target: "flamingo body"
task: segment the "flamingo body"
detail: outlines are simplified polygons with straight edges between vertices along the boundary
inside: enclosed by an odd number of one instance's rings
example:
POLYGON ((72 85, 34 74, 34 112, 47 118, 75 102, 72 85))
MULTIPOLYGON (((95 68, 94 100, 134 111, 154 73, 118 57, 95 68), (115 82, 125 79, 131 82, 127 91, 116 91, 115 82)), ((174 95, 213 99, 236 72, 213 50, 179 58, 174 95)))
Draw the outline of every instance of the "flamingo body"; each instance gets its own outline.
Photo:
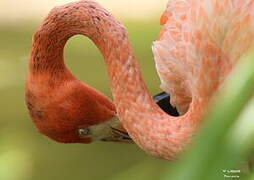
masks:
POLYGON ((171 104, 175 105, 181 114, 185 113, 188 109, 193 97, 197 95, 201 98, 209 99, 222 83, 233 66, 239 59, 249 48, 253 42, 253 20, 254 8, 253 1, 241 1, 219 0, 205 1, 193 0, 189 1, 185 0, 170 0, 166 9, 161 18, 161 23, 164 25, 161 31, 160 36, 153 44, 153 51, 155 59, 157 71, 161 80, 161 88, 166 92, 171 94, 171 104))

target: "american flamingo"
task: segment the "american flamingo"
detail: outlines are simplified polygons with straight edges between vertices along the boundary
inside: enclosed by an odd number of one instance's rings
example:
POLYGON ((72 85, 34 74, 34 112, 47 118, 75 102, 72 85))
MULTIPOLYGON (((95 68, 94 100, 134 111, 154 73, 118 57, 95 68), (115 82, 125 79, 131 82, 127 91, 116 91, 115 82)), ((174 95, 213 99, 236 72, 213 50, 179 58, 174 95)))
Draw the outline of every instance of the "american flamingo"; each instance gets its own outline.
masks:
POLYGON ((117 129, 120 125, 115 125, 114 114, 115 110, 112 102, 99 92, 76 79, 69 71, 64 64, 63 57, 63 48, 67 40, 75 34, 82 34, 90 38, 100 50, 105 60, 111 84, 117 115, 130 136, 136 144, 151 155, 168 159, 176 157, 191 140, 207 109, 207 105, 215 91, 218 89, 240 57, 253 45, 254 9, 254 0, 170 0, 161 18, 162 29, 159 37, 154 43, 152 48, 155 57, 156 67, 161 80, 161 88, 172 95, 171 103, 176 107, 182 116, 176 117, 167 114, 158 107, 149 94, 143 81, 124 27, 108 12, 95 2, 88 0, 83 0, 54 8, 37 31, 34 36, 28 75, 26 83, 26 101, 32 118, 40 132, 60 142, 89 142, 93 139, 100 139, 106 135, 111 140, 113 136, 108 130, 110 125, 117 129))
MULTIPOLYGON (((95 89, 76 79, 66 67, 63 62, 63 48, 68 34, 62 27, 65 23, 59 26, 54 27, 54 21, 52 17, 61 16, 57 14, 60 9, 65 8, 64 16, 69 17, 69 10, 68 5, 54 9, 44 23, 35 34, 33 41, 28 74, 26 84, 25 96, 26 104, 29 110, 31 119, 32 119, 41 133, 57 141, 65 143, 89 143, 97 140, 110 141, 133 142, 116 117, 116 112, 115 107, 112 101, 104 95, 95 89), (61 39, 62 43, 57 41, 61 39)), ((174 115, 178 115, 177 110, 167 103, 169 96, 165 93, 161 93, 154 97, 155 102, 166 112, 174 115)), ((70 9, 75 7, 77 13, 83 8, 92 10, 96 8, 101 9, 106 15, 111 16, 108 12, 100 7, 96 3, 89 1, 69 4, 70 9)), ((92 17, 99 21, 101 15, 92 17)))

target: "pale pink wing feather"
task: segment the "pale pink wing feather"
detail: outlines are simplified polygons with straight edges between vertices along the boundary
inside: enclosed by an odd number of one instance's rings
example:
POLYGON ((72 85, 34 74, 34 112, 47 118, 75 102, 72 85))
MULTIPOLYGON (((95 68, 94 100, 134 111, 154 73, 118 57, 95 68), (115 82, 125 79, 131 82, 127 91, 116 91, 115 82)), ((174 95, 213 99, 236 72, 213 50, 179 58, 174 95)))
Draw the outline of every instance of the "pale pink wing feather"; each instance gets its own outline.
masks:
POLYGON ((170 0, 163 15, 165 23, 161 30, 160 37, 153 44, 152 50, 154 54, 157 71, 161 81, 161 88, 171 95, 171 104, 177 107, 178 111, 182 114, 187 111, 193 97, 198 96, 197 98, 209 98, 222 82, 235 63, 253 46, 254 30, 254 0, 170 0))

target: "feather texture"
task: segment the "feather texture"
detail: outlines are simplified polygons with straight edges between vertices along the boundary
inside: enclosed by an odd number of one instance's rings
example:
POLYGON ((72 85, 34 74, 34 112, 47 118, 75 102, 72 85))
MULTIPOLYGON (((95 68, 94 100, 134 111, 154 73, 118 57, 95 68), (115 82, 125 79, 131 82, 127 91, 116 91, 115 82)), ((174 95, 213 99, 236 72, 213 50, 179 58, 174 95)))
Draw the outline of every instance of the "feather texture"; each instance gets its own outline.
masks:
POLYGON ((177 107, 178 111, 183 114, 187 111, 193 97, 198 94, 200 98, 209 98, 224 80, 226 76, 233 66, 253 44, 254 28, 254 0, 248 0, 244 1, 238 0, 170 0, 164 13, 161 19, 163 25, 159 38, 153 44, 152 48, 154 55, 158 74, 161 80, 161 88, 172 96, 170 103, 177 107))

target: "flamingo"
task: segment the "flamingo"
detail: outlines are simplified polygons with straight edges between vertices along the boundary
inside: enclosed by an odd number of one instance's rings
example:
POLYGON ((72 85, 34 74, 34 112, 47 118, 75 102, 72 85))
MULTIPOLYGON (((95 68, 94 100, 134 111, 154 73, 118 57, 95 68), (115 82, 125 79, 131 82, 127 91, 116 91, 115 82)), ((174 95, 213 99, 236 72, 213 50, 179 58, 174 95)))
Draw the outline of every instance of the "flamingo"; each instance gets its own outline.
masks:
MULTIPOLYGON (((55 21, 51 18, 60 17, 62 14, 57 14, 60 9, 65 8, 64 17, 69 17, 69 10, 74 7, 79 15, 79 8, 90 10, 97 8, 103 11, 108 16, 112 15, 97 4, 91 1, 83 1, 74 3, 57 8, 55 8, 45 20, 44 23, 35 34, 33 40, 28 73, 26 82, 25 97, 26 104, 31 118, 40 132, 45 135, 59 142, 66 143, 88 143, 99 140, 108 141, 133 142, 122 126, 116 115, 116 110, 112 101, 100 92, 75 78, 69 70, 65 66, 63 60, 63 47, 68 38, 64 37, 68 34, 62 27, 57 25, 53 28, 55 21), (61 39, 62 42, 57 42, 61 39)), ((166 103, 170 96, 164 92, 153 97, 155 102, 166 112, 176 116, 178 113, 175 108, 166 103)), ((100 16, 94 16, 95 22, 100 21, 100 16)))
POLYGON ((215 92, 221 87, 231 70, 241 57, 253 46, 254 26, 254 0, 170 0, 165 11, 162 15, 160 21, 163 26, 159 36, 152 46, 157 70, 161 81, 161 88, 171 95, 170 103, 177 108, 180 116, 173 116, 166 113, 160 108, 149 94, 141 75, 140 70, 131 47, 125 27, 120 23, 106 10, 97 3, 90 0, 83 0, 53 8, 47 17, 34 35, 28 73, 26 81, 26 102, 32 119, 41 133, 57 141, 67 143, 88 143, 95 140, 106 140, 121 141, 130 138, 146 152, 154 156, 171 160, 184 151, 186 146, 191 142, 207 110, 208 105, 215 92), (77 80, 64 64, 63 49, 67 40, 75 34, 81 34, 86 36, 94 42, 102 54, 104 58, 110 80, 114 103, 104 95, 88 85, 77 80))

